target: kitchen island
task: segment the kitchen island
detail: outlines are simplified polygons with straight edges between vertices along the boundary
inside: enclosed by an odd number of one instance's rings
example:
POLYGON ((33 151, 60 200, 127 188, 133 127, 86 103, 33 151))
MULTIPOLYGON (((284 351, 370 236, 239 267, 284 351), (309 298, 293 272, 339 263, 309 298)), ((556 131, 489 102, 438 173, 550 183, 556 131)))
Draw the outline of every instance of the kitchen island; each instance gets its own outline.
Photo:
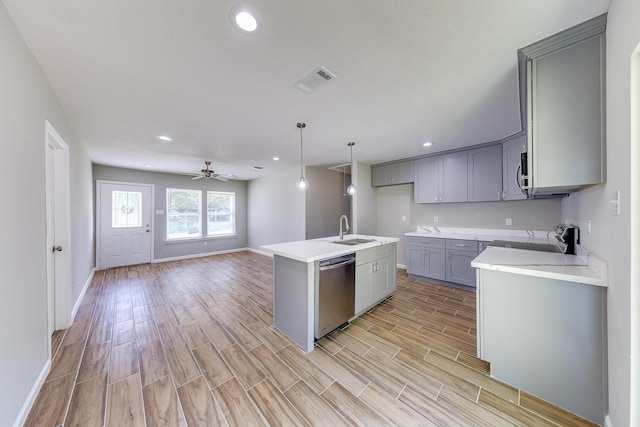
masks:
POLYGON ((359 239, 366 242, 351 245, 340 243, 339 236, 261 246, 260 249, 274 255, 274 290, 273 313, 274 325, 300 346, 306 353, 314 349, 316 315, 318 310, 318 285, 320 261, 355 253, 356 260, 355 275, 355 297, 354 318, 388 297, 396 288, 396 243, 400 239, 388 237, 356 235, 345 235, 344 241, 359 239))
POLYGON ((498 247, 489 247, 472 261, 471 265, 477 269, 477 321, 478 357, 491 362, 494 377, 600 424, 603 424, 606 408, 606 307, 607 265, 579 247, 577 255, 571 255, 498 247))

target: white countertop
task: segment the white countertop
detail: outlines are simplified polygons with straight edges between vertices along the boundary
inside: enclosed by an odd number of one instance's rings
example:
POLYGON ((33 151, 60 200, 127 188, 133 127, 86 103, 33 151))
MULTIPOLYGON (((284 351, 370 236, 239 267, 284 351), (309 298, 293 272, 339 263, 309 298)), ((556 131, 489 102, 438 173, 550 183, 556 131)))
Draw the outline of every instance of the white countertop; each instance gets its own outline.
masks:
POLYGON ((579 255, 567 255, 556 253, 497 247, 489 247, 471 262, 471 266, 477 268, 566 281, 606 287, 607 283, 607 265, 585 251, 580 250, 579 255))
POLYGON ((440 227, 425 227, 419 226, 415 232, 406 232, 404 236, 425 237, 485 241, 491 242, 495 240, 506 240, 510 241, 548 244, 554 244, 558 243, 555 237, 555 233, 546 231, 498 229, 482 229, 462 228, 440 227))
POLYGON ((381 245, 398 242, 399 238, 375 236, 349 234, 344 236, 344 240, 357 238, 366 239, 373 239, 373 242, 365 243, 354 245, 344 245, 332 242, 340 239, 338 236, 334 236, 316 239, 290 242, 261 246, 259 249, 269 253, 307 263, 357 252, 357 251, 370 248, 381 245))

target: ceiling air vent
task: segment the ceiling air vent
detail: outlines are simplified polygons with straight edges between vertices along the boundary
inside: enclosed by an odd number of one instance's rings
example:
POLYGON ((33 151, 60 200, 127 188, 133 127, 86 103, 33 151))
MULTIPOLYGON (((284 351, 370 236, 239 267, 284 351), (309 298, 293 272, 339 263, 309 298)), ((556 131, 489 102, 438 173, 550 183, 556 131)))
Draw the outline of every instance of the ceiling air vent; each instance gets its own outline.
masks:
POLYGON ((335 75, 325 68, 321 66, 319 66, 293 84, 294 87, 307 94, 311 93, 320 87, 335 79, 336 77, 335 75))

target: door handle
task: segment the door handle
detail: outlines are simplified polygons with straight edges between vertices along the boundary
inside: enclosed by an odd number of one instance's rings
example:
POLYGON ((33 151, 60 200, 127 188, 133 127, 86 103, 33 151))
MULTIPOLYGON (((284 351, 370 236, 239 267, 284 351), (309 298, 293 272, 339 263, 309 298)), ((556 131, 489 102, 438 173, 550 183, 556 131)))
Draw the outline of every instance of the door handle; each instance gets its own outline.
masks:
POLYGON ((52 252, 61 252, 63 250, 61 246, 55 246, 52 248, 52 252))

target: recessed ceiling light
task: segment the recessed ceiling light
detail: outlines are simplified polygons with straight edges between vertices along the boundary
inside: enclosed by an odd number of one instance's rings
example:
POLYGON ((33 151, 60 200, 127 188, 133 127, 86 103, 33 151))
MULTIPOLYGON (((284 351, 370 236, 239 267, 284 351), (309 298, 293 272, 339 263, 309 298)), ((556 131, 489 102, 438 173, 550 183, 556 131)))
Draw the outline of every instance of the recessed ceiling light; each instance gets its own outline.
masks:
POLYGON ((279 161, 280 159, 280 158, 276 156, 274 157, 273 158, 274 161, 279 161))
POLYGON ((246 33, 255 33, 259 28, 259 17, 257 13, 249 7, 243 6, 236 6, 231 9, 230 14, 230 19, 233 25, 238 29, 246 33))
POLYGON ((144 164, 144 167, 149 168, 153 168, 153 165, 149 164, 144 164))
POLYGON ((431 142, 424 142, 423 145, 425 147, 429 147, 433 145, 433 143, 431 142))
POLYGON ((160 135, 156 137, 156 138, 163 141, 171 142, 174 140, 168 136, 164 135, 160 135))

